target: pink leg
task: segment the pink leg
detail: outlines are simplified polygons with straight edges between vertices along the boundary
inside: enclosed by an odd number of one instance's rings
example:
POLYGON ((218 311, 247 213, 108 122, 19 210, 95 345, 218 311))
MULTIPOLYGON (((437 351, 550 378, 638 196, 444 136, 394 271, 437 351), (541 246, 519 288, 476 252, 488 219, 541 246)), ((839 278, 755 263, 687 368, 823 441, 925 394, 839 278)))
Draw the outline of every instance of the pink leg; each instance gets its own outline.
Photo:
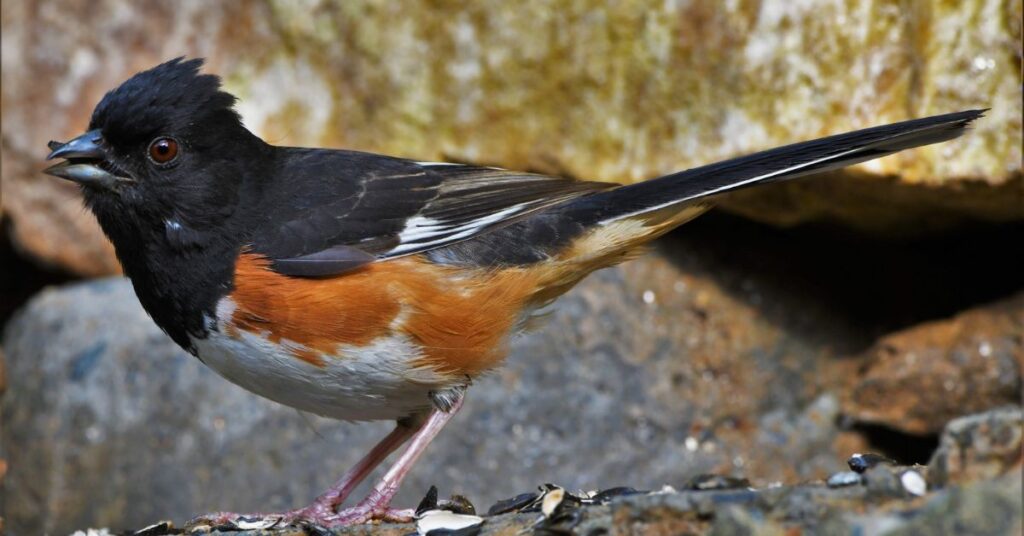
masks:
POLYGON ((357 524, 376 519, 392 521, 410 521, 415 511, 409 510, 391 510, 390 504, 406 475, 431 442, 455 414, 461 409, 463 399, 461 395, 447 412, 434 408, 425 424, 415 433, 410 444, 395 463, 364 499, 354 507, 342 510, 335 515, 321 520, 329 527, 357 524))
POLYGON ((320 517, 334 514, 335 510, 372 471, 393 452, 415 434, 420 427, 416 425, 410 426, 399 424, 365 456, 351 468, 330 488, 316 498, 313 504, 305 508, 289 512, 295 514, 294 518, 315 517, 320 517))
POLYGON ((328 527, 358 524, 377 519, 396 521, 409 521, 414 513, 410 510, 390 510, 389 506, 403 479, 437 434, 462 406, 461 395, 447 412, 434 409, 425 422, 417 425, 400 424, 330 488, 307 507, 278 514, 266 514, 262 513, 244 514, 220 512, 200 516, 189 522, 186 526, 209 525, 234 525, 240 527, 265 528, 297 522, 306 521, 328 527), (390 454, 411 437, 412 441, 402 455, 374 487, 368 496, 354 507, 335 512, 335 508, 390 454))

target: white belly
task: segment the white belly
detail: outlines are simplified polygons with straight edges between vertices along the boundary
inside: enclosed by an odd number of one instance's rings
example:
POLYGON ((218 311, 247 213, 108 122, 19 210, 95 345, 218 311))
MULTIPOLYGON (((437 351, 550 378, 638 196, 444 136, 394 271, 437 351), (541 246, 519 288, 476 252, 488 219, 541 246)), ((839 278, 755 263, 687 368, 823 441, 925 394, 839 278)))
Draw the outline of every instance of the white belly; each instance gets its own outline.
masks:
MULTIPOLYGON (((230 337, 224 326, 219 325, 204 339, 193 338, 193 343, 201 360, 228 380, 256 394, 297 409, 336 419, 349 420, 393 420, 428 411, 431 407, 429 392, 453 386, 452 379, 430 370, 408 366, 419 356, 419 350, 408 340, 395 336, 383 338, 361 347, 339 347, 337 356, 323 356, 323 365, 319 366, 297 358, 290 350, 298 346, 287 341, 272 343, 264 335, 237 330, 230 337)), ((233 307, 229 300, 223 300, 218 306, 218 320, 209 319, 211 324, 219 324, 221 319, 230 318, 233 307)))

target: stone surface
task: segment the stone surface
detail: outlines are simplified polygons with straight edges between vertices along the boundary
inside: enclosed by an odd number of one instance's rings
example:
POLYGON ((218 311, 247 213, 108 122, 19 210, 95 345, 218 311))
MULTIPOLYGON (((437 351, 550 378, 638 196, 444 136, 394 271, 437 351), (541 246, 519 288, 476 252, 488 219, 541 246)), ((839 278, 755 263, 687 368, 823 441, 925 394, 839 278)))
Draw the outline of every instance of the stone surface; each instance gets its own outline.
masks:
POLYGON ((6 359, 2 350, 0 347, 0 398, 6 392, 7 386, 6 359))
POLYGON ((850 169, 820 177, 788 182, 736 192, 723 197, 721 206, 729 211, 760 222, 787 227, 810 222, 826 222, 838 224, 868 234, 885 238, 938 235, 955 229, 985 223, 1020 221, 1024 216, 1024 182, 1019 174, 999 185, 965 181, 940 187, 902 182, 899 177, 878 177, 857 169, 850 169))
POLYGON ((988 479, 1011 472, 1020 475, 1024 449, 1024 415, 1020 406, 1008 406, 984 413, 961 417, 950 422, 943 433, 939 447, 929 463, 929 480, 932 485, 945 486, 988 479))
POLYGON ((860 127, 965 108, 993 108, 965 139, 865 164, 833 185, 824 180, 733 199, 726 205, 753 217, 782 224, 826 218, 875 229, 916 229, 963 218, 1000 221, 1024 219, 1021 203, 1021 0, 1000 0, 907 4, 894 0, 866 3, 834 2, 608 2, 604 0, 472 3, 468 6, 334 1, 181 3, 52 1, 2 3, 3 209, 18 243, 38 258, 89 275, 112 273, 118 268, 92 217, 80 209, 74 187, 40 174, 46 141, 80 133, 101 94, 134 72, 180 54, 207 56, 242 100, 240 109, 247 124, 274 144, 348 146, 426 159, 446 158, 609 180, 634 181, 745 152, 860 127), (898 176, 899 189, 877 178, 898 176))
MULTIPOLYGON (((485 536, 514 536, 524 534, 642 534, 651 536, 689 534, 780 536, 790 534, 884 534, 888 535, 961 534, 1000 536, 1019 533, 1022 525, 1021 482, 1018 474, 931 492, 920 498, 880 493, 863 486, 836 490, 813 484, 742 490, 710 491, 664 491, 615 498, 609 504, 562 510, 548 519, 538 513, 512 513, 486 518, 480 533, 485 536)), ((291 528, 234 532, 227 527, 202 533, 241 536, 357 535, 404 536, 414 533, 415 525, 380 524, 330 530, 291 528)), ((147 536, 180 535, 179 529, 151 531, 147 536)), ((893 477, 907 468, 888 468, 893 477)))
MULTIPOLYGON (((701 276, 680 274, 665 258, 652 256, 591 278, 553 308, 547 328, 519 340, 506 367, 472 386, 465 410, 441 436, 409 478, 397 502, 415 505, 431 483, 485 505, 550 480, 585 490, 624 483, 656 490, 666 483, 680 486, 699 472, 741 473, 760 483, 821 477, 842 468, 842 456, 832 454, 839 408, 836 396, 820 391, 829 374, 814 371, 828 365, 820 350, 786 334, 701 276)), ((347 425, 301 415, 232 386, 174 347, 147 318, 124 280, 110 279, 44 291, 13 319, 6 331, 4 345, 13 378, 4 406, 4 450, 11 463, 7 511, 13 534, 60 533, 87 526, 132 527, 168 517, 179 521, 209 509, 280 509, 309 501, 388 430, 388 424, 347 425)))
POLYGON ((868 352, 843 405, 844 414, 860 421, 883 425, 912 434, 937 434, 953 419, 961 415, 1020 402, 1024 367, 1024 293, 1012 298, 966 311, 950 319, 926 323, 882 337, 868 352))
MULTIPOLYGON (((432 483, 445 495, 461 492, 482 507, 549 481, 587 490, 624 484, 654 490, 667 483, 680 488, 703 472, 746 477, 759 489, 775 482, 825 481, 852 453, 873 451, 869 436, 845 427, 841 408, 867 350, 880 335, 1016 292, 1020 284, 1013 253, 1000 246, 1018 235, 1001 231, 879 246, 807 229, 782 231, 711 213, 660 241, 654 254, 591 277, 555 305, 542 330, 517 340, 505 368, 475 383, 465 407, 411 475, 397 503, 414 506, 432 483), (888 270, 878 271, 876 259, 886 259, 888 270), (969 292, 957 280, 975 281, 969 292)), ((181 521, 204 510, 277 510, 306 503, 387 431, 387 424, 351 425, 306 417, 235 388, 173 347, 140 310, 126 281, 109 280, 46 290, 7 326, 4 343, 11 381, 4 402, 3 458, 9 461, 7 514, 13 534, 64 533, 87 526, 138 527, 162 518, 181 521)), ((926 463, 931 449, 899 460, 926 463)))
MULTIPOLYGON (((6 452, 0 447, 0 504, 6 504, 6 488, 5 484, 8 468, 8 464, 6 458, 6 452)), ((1 398, 6 390, 6 361, 2 349, 0 349, 0 396, 1 398)), ((0 514, 0 534, 4 531, 5 522, 4 517, 0 514)), ((3 416, 0 414, 0 434, 2 434, 4 429, 4 423, 3 416)))

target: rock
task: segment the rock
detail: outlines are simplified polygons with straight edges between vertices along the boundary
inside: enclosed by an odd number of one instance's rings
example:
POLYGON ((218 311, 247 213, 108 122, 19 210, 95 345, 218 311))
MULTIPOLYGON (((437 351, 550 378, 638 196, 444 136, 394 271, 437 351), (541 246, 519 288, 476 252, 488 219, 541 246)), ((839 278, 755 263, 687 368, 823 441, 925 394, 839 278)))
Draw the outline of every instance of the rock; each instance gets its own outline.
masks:
POLYGON ((68 1, 49 4, 15 2, 5 3, 2 21, 3 75, 2 102, 3 115, 2 190, 4 216, 13 222, 10 233, 21 249, 46 264, 55 265, 88 277, 120 272, 111 244, 104 238, 93 215, 83 208, 77 186, 42 174, 50 139, 66 139, 86 128, 94 105, 108 90, 133 72, 187 51, 186 41, 203 50, 227 44, 223 36, 248 25, 257 6, 232 5, 205 9, 198 5, 176 7, 131 5, 111 0, 87 6, 68 1))
POLYGON ((861 475, 869 494, 875 497, 906 497, 908 494, 907 488, 902 481, 903 470, 885 466, 876 466, 861 475))
POLYGON ((735 192, 724 197, 721 206, 729 211, 760 222, 789 227, 809 222, 838 223, 864 233, 885 239, 939 236, 959 227, 968 227, 994 223, 1020 221, 1024 215, 1024 204, 1018 202, 1024 190, 1024 181, 1018 171, 1003 183, 995 185, 980 181, 964 181, 939 187, 929 184, 908 183, 899 176, 876 177, 857 169, 847 169, 821 177, 787 182, 735 192))
MULTIPOLYGON (((1 347, 0 350, 0 401, 7 389, 6 365, 6 360, 1 347)), ((5 480, 8 468, 6 457, 6 451, 0 447, 0 500, 4 495, 2 489, 2 485, 5 480)), ((1 414, 0 417, 0 434, 4 429, 4 422, 1 414)), ((4 532, 4 525, 3 518, 0 518, 0 532, 4 532)))
POLYGON ((966 311, 951 319, 926 323, 882 337, 867 353, 866 362, 854 379, 843 406, 844 413, 859 421, 879 424, 911 434, 938 434, 948 422, 956 417, 1020 401, 1024 366, 1024 330, 1021 322, 1024 309, 1024 294, 1018 294, 1012 298, 966 311))
MULTIPOLYGON (((67 533, 76 528, 102 525, 141 526, 171 515, 180 519, 205 508, 239 506, 247 500, 282 506, 295 494, 304 498, 311 492, 305 488, 318 468, 307 463, 329 450, 343 460, 358 456, 347 449, 368 448, 367 437, 344 441, 345 435, 320 440, 312 424, 292 419, 294 414, 223 382, 177 348, 148 320, 125 280, 111 279, 44 291, 7 326, 5 342, 12 374, 19 379, 5 399, 3 448, 14 457, 7 481, 6 514, 13 534, 67 533), (271 476, 278 478, 273 486, 259 485, 271 476)), ((329 427, 319 433, 332 435, 336 430, 329 427)))
POLYGON ((966 486, 953 488, 938 494, 922 508, 910 511, 916 515, 906 516, 900 511, 896 515, 880 516, 874 521, 863 519, 860 525, 866 529, 860 533, 867 534, 875 533, 874 529, 886 528, 886 534, 894 536, 911 536, 923 534, 965 534, 998 536, 1022 533, 1022 491, 1020 473, 992 481, 982 481, 966 486))
POLYGON ((773 521, 764 519, 764 516, 757 512, 735 506, 723 507, 720 513, 716 516, 709 532, 710 536, 747 536, 751 535, 764 536, 783 536, 787 534, 785 530, 780 524, 773 521))
MULTIPOLYGON (((505 368, 474 383, 465 408, 414 469, 395 504, 413 507, 432 484, 446 497, 458 493, 482 507, 553 481, 572 491, 620 486, 659 490, 666 483, 680 490, 693 476, 708 473, 749 481, 756 491, 774 483, 816 482, 817 489, 853 453, 874 450, 856 428, 842 430, 842 402, 865 349, 894 322, 932 314, 933 304, 912 297, 951 288, 959 278, 992 282, 990 265, 1011 265, 1012 253, 991 246, 988 234, 959 241, 943 240, 938 254, 921 256, 919 247, 875 250, 801 230, 784 232, 714 213, 661 241, 654 254, 594 275, 554 305, 541 330, 516 340, 505 368), (871 271, 878 258, 899 265, 895 279, 871 271), (936 274, 928 271, 946 256, 952 257, 936 274), (899 272, 914 274, 908 287, 899 272), (978 250, 957 244, 982 242, 978 250)), ((139 309, 127 281, 107 280, 47 290, 24 308, 6 328, 4 346, 11 380, 3 409, 3 451, 8 463, 6 514, 12 534, 64 533, 90 526, 141 527, 166 518, 179 522, 210 510, 271 511, 306 504, 388 431, 387 423, 356 425, 305 417, 235 388, 172 346, 139 309)), ((707 519, 668 513, 665 526, 707 526, 707 519)), ((1018 274, 1008 269, 1007 290, 999 284, 985 288, 1001 294, 1019 288, 1018 274)), ((794 498, 808 506, 802 515, 818 520, 824 506, 794 498)), ((900 462, 928 461, 930 449, 900 462)), ((851 486, 835 492, 866 493, 866 486, 851 486)), ((844 522, 845 517, 833 512, 825 523, 844 522)), ((941 301, 940 305, 960 310, 959 301, 941 301)))
MULTIPOLYGON (((4 502, 5 493, 4 492, 5 488, 4 484, 7 478, 7 454, 5 450, 0 449, 0 502, 4 502)), ((0 348, 0 400, 2 400, 4 392, 7 390, 7 370, 2 348, 0 348)), ((4 520, 0 516, 0 533, 6 534, 4 527, 4 520)), ((3 416, 0 414, 0 431, 4 430, 4 425, 3 416)))
POLYGON ((7 385, 6 359, 2 350, 0 347, 0 396, 1 398, 6 391, 7 385))
POLYGON ((141 4, 107 0, 84 4, 68 1, 8 3, 2 19, 3 77, 3 211, 11 218, 16 242, 40 259, 86 275, 113 273, 118 267, 91 216, 80 209, 74 187, 40 174, 46 141, 82 132, 93 106, 103 93, 136 71, 181 54, 210 57, 209 70, 223 74, 248 125, 275 144, 347 146, 425 159, 445 158, 609 180, 633 181, 772 146, 915 116, 979 107, 993 108, 965 139, 862 165, 839 181, 814 181, 734 198, 727 206, 755 218, 785 224, 827 217, 870 228, 918 228, 938 220, 1021 220, 1024 213, 1015 194, 1021 188, 1020 0, 977 0, 907 8, 897 0, 870 3, 714 2, 653 3, 643 9, 604 0, 556 1, 533 9, 494 0, 459 6, 350 3, 341 1, 192 4, 141 4))
POLYGON ((1024 415, 1020 406, 1008 406, 979 414, 959 418, 950 422, 941 436, 939 447, 929 463, 929 484, 939 487, 990 479, 1010 472, 1019 477, 1022 464, 1022 450, 1024 446, 1024 415))
MULTIPOLYGON (((825 350, 790 333, 714 283, 713 277, 735 277, 728 268, 690 255, 685 273, 664 257, 649 256, 616 269, 599 272, 555 305, 544 329, 516 341, 506 367, 474 384, 464 411, 439 438, 411 474, 396 502, 403 506, 415 506, 430 485, 437 484, 445 496, 456 492, 483 506, 554 480, 572 489, 599 489, 627 483, 639 489, 660 489, 665 483, 680 487, 698 473, 750 478, 752 485, 821 477, 840 468, 842 458, 833 454, 839 405, 820 383, 831 379, 825 350)), ((234 387, 173 346, 142 312, 126 280, 109 279, 46 290, 19 312, 6 329, 4 344, 13 381, 5 398, 3 450, 14 455, 7 483, 7 515, 14 534, 67 533, 86 526, 141 527, 160 519, 184 520, 208 510, 271 511, 306 504, 389 430, 386 423, 356 425, 303 416, 234 387)))
MULTIPOLYGON (((771 536, 789 534, 872 534, 901 535, 930 534, 972 534, 997 536, 1020 533, 1022 518, 1020 495, 1022 491, 1020 478, 1003 477, 997 480, 980 482, 931 493, 921 499, 869 496, 864 488, 833 490, 812 485, 800 485, 741 492, 729 491, 670 491, 624 497, 607 504, 580 507, 575 511, 572 532, 545 532, 537 513, 514 513, 485 518, 480 535, 485 536, 513 536, 519 534, 640 534, 656 536, 681 534, 746 535, 771 536)), ((342 536, 405 536, 416 532, 415 524, 383 524, 327 530, 316 534, 342 536)), ((301 529, 231 531, 231 536, 296 536, 309 534, 301 529)), ((144 536, 178 534, 171 531, 148 533, 144 536)))

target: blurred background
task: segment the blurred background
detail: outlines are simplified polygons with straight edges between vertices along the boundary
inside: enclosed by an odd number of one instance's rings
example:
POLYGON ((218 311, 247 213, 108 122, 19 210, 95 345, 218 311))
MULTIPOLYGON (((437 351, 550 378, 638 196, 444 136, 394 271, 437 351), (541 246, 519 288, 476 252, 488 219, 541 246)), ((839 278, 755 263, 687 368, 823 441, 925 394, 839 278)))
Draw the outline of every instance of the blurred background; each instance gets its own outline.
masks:
POLYGON ((647 257, 594 275, 556 304, 546 328, 518 339, 506 368, 474 385, 464 411, 431 448, 407 481, 397 503, 411 506, 435 483, 443 496, 461 492, 482 507, 550 481, 570 488, 659 487, 710 472, 749 478, 755 486, 813 481, 841 469, 851 452, 878 451, 905 463, 928 463, 949 420, 1021 402, 1024 359, 1024 184, 1021 173, 1021 1, 649 1, 563 0, 451 2, 304 1, 170 2, 4 0, 2 7, 2 220, 0 320, 3 324, 2 464, 5 518, 11 534, 63 533, 88 526, 133 527, 213 510, 270 510, 306 504, 387 432, 391 424, 346 424, 307 416, 258 398, 226 382, 175 347, 142 312, 107 242, 73 185, 41 174, 47 141, 81 134, 98 99, 131 74, 178 55, 207 57, 206 71, 221 75, 248 127, 273 144, 342 147, 429 160, 443 159, 626 183, 786 143, 919 116, 983 107, 992 110, 958 141, 910 151, 822 177, 747 191, 724 200, 721 207, 659 241, 647 257))

